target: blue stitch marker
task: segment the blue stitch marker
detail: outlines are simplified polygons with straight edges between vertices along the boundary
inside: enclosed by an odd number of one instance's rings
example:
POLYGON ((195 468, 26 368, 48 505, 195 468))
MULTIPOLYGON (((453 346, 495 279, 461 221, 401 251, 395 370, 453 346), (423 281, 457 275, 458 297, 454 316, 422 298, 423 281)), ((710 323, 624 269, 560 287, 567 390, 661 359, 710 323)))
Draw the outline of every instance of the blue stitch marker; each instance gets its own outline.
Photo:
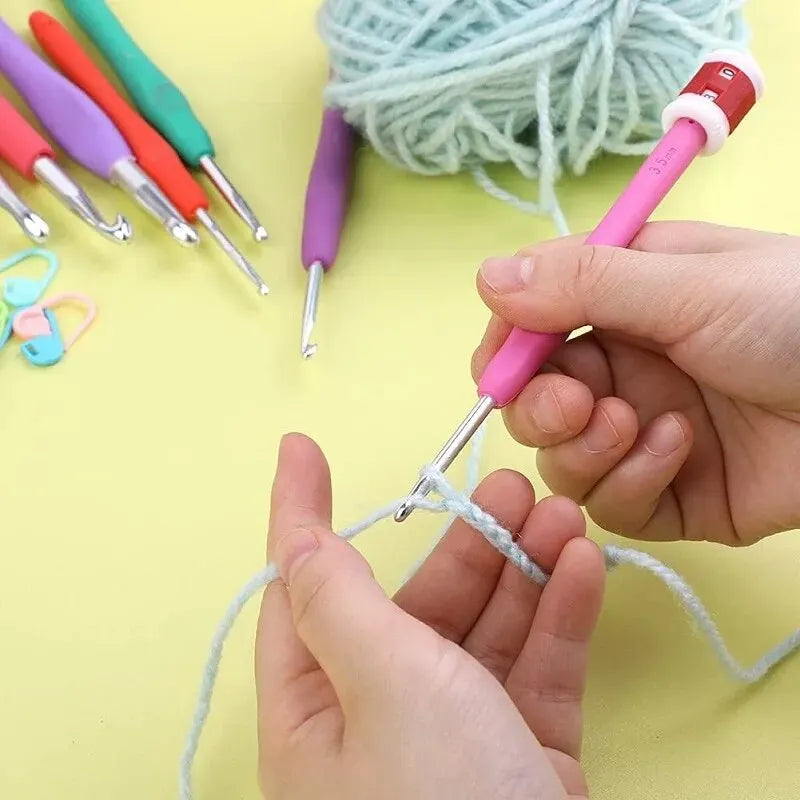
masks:
POLYGON ((49 324, 51 330, 49 334, 37 336, 26 341, 21 345, 20 350, 22 354, 31 365, 42 367, 52 366, 61 361, 65 354, 65 347, 55 315, 50 309, 44 309, 43 313, 49 324))
POLYGON ((35 304, 42 296, 54 278, 59 268, 58 257, 51 251, 40 248, 31 248, 12 255, 0 264, 0 273, 4 272, 30 258, 43 258, 47 263, 48 267, 44 276, 40 279, 22 276, 7 278, 3 285, 3 301, 16 308, 23 308, 35 304))

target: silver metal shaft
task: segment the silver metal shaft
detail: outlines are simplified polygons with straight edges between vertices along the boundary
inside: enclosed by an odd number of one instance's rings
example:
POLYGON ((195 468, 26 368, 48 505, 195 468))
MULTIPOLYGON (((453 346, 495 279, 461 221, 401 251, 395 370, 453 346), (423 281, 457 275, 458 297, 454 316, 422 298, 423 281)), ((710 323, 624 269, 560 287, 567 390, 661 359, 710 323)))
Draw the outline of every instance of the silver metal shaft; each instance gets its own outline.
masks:
POLYGON ((0 178, 0 207, 4 208, 12 216, 23 231, 35 242, 42 243, 49 235, 49 227, 45 221, 27 206, 1 176, 0 178))
POLYGON ((207 211, 198 208, 197 215, 198 220, 204 225, 231 260, 256 287, 262 296, 268 294, 269 289, 260 276, 221 229, 207 211))
POLYGON ((315 261, 308 268, 307 288, 306 292, 302 319, 301 340, 301 354, 304 359, 308 359, 315 354, 318 348, 317 344, 310 342, 316 318, 324 269, 323 262, 315 261))
POLYGON ((184 246, 195 246, 199 240, 197 233, 180 214, 158 186, 138 165, 133 159, 127 158, 114 163, 111 174, 111 181, 136 199, 139 204, 158 221, 177 242, 184 246))
POLYGON ((41 157, 34 164, 33 170, 36 177, 46 185, 69 209, 86 223, 108 238, 119 243, 127 243, 133 235, 133 228, 126 218, 118 214, 114 223, 106 224, 97 208, 83 189, 77 184, 49 157, 41 157))
POLYGON ((200 159, 200 166, 229 204, 247 225, 250 229, 256 242, 264 242, 268 237, 268 232, 260 222, 249 205, 220 168, 210 156, 205 156, 200 159))
MULTIPOLYGON (((465 446, 487 418, 495 406, 494 400, 488 396, 482 396, 464 420, 430 464, 441 472, 446 471, 465 446)), ((413 511, 413 506, 410 501, 415 497, 425 497, 432 490, 426 479, 422 478, 415 483, 410 492, 406 501, 399 507, 394 516, 395 521, 401 522, 407 519, 413 511)))

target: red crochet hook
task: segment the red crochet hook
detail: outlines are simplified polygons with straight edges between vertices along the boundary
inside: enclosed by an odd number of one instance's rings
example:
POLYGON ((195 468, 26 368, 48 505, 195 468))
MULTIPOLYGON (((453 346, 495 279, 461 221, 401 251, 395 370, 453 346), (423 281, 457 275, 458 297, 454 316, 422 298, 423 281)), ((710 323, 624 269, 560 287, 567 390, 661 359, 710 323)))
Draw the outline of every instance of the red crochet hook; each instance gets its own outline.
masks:
POLYGON ((37 11, 29 16, 29 25, 38 43, 65 76, 82 89, 106 114, 115 124, 133 152, 139 165, 158 185, 185 218, 191 222, 198 221, 206 228, 230 259, 256 287, 263 296, 269 292, 263 280, 244 256, 231 241, 208 212, 209 202, 204 190, 187 169, 170 144, 125 100, 63 25, 45 12, 37 11))

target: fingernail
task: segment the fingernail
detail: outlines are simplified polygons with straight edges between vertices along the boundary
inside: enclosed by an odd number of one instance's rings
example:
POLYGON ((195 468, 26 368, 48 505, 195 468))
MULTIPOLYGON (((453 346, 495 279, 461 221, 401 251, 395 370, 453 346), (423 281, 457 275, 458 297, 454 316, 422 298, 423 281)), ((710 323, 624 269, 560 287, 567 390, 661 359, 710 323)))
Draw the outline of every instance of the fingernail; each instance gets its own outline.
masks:
POLYGON ((622 440, 607 413, 601 408, 597 408, 597 412, 592 418, 589 424, 582 434, 583 443, 589 453, 598 454, 607 452, 619 446, 622 440))
POLYGON ((567 430, 567 423, 556 395, 552 388, 547 388, 534 397, 532 408, 532 414, 534 421, 541 430, 546 433, 558 433, 567 430))
POLYGON ((529 257, 513 257, 509 258, 490 258, 483 262, 480 272, 483 279, 492 290, 498 293, 508 293, 520 290, 526 286, 530 279, 533 269, 533 259, 529 257))
POLYGON ((669 415, 656 421, 646 435, 645 448, 654 456, 666 456, 670 455, 680 448, 686 441, 685 433, 681 424, 674 415, 669 415))
POLYGON ((275 558, 279 573, 282 579, 287 585, 291 586, 292 581, 302 563, 318 548, 319 544, 317 537, 311 532, 306 530, 295 530, 280 541, 276 549, 275 558))

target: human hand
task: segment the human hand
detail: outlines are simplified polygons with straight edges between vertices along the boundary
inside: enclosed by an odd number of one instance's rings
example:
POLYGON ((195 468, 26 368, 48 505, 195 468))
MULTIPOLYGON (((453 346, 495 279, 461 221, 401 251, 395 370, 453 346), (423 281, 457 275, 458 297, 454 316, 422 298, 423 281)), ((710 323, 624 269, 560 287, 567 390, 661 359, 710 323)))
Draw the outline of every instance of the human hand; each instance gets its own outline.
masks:
POLYGON ((591 518, 609 531, 644 540, 708 539, 732 545, 750 544, 769 534, 800 527, 800 493, 797 488, 797 455, 800 450, 800 266, 800 238, 703 224, 674 222, 647 224, 628 250, 581 245, 583 237, 571 237, 526 248, 512 259, 489 259, 478 276, 478 291, 494 315, 473 360, 473 374, 479 375, 513 326, 544 332, 572 331, 588 325, 594 329, 568 342, 504 412, 508 430, 521 443, 538 448, 538 468, 550 488, 585 505, 591 518))
POLYGON ((283 439, 272 497, 268 550, 284 580, 274 582, 265 590, 258 630, 256 660, 261 787, 267 800, 407 800, 503 798, 507 800, 576 800, 587 795, 578 759, 581 739, 581 704, 589 643, 601 605, 605 571, 601 551, 585 537, 584 517, 572 501, 551 497, 536 505, 531 485, 519 473, 499 472, 484 480, 474 499, 505 524, 530 556, 553 575, 544 590, 525 577, 466 524, 458 520, 410 582, 391 600, 384 594, 358 551, 331 532, 331 479, 323 455, 311 440, 295 435, 283 439))

